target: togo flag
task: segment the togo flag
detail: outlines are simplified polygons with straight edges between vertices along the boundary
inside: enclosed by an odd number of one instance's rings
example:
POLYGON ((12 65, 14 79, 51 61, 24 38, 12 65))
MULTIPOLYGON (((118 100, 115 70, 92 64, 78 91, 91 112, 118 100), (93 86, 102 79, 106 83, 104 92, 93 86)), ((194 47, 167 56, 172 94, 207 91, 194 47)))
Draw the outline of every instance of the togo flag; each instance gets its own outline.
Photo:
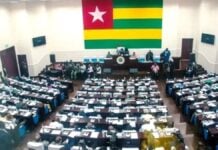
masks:
POLYGON ((128 48, 161 48, 162 28, 162 14, 163 0, 82 0, 83 12, 84 34, 85 49, 98 49, 115 48, 119 46, 124 46, 128 48))

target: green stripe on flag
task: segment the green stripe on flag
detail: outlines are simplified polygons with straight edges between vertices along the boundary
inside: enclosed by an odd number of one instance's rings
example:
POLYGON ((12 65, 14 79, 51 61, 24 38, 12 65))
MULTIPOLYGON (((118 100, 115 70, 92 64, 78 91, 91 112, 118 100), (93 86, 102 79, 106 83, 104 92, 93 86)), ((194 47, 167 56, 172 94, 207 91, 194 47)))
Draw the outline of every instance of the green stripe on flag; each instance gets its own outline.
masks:
POLYGON ((85 48, 88 49, 100 49, 109 48, 107 49, 113 48, 113 49, 117 47, 118 45, 122 45, 129 48, 161 48, 161 39, 159 40, 154 40, 150 39, 148 40, 144 39, 140 40, 124 40, 120 39, 122 40, 85 40, 85 48))
POLYGON ((152 8, 162 8, 163 6, 163 0, 113 0, 113 7, 116 8, 143 8, 147 7, 152 8))
POLYGON ((161 30, 162 26, 162 19, 124 19, 120 20, 122 19, 116 19, 118 20, 114 20, 114 29, 128 29, 128 28, 130 29, 137 28, 141 29, 146 28, 155 29, 160 28, 161 30))

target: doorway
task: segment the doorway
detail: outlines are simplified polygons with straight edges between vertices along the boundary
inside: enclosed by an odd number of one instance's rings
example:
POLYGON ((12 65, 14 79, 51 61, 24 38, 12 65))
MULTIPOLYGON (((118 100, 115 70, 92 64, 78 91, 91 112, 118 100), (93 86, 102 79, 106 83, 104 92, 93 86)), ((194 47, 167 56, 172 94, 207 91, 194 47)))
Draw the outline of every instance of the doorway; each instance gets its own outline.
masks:
POLYGON ((17 63, 16 58, 16 56, 15 47, 12 47, 8 48, 2 51, 0 51, 0 55, 3 69, 5 71, 5 75, 6 73, 8 77, 12 77, 19 76, 17 63))
POLYGON ((181 59, 189 59, 190 57, 190 53, 192 53, 193 45, 193 39, 191 38, 186 38, 182 39, 182 47, 181 52, 182 50, 181 59))
POLYGON ((185 70, 187 67, 189 62, 190 56, 191 52, 192 54, 193 44, 193 39, 191 38, 183 38, 182 41, 181 57, 180 64, 180 68, 181 70, 185 70))

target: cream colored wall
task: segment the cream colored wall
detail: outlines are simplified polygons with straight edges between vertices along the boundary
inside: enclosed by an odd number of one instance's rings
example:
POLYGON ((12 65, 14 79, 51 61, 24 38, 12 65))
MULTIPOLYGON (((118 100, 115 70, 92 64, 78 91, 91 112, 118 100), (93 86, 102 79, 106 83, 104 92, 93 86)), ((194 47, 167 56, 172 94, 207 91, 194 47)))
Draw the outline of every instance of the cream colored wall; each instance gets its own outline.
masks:
MULTIPOLYGON (((9 6, 0 7, 0 11, 7 9, 7 13, 2 19, 2 15, 0 12, 0 21, 7 22, 4 24, 9 24, 3 33, 6 36, 0 37, 0 42, 3 39, 0 45, 1 48, 7 43, 14 43, 18 54, 26 54, 29 64, 30 75, 37 75, 47 63, 49 65, 49 54, 56 54, 56 61, 62 61, 69 60, 80 61, 87 56, 105 56, 108 51, 115 52, 115 49, 103 50, 105 49, 89 50, 85 50, 83 42, 83 24, 82 15, 81 0, 75 0, 71 1, 67 0, 58 0, 60 1, 42 2, 24 2, 16 5, 12 4, 9 6), (32 37, 44 35, 46 36, 47 44, 43 46, 37 47, 32 47, 32 37)), ((205 16, 206 11, 212 8, 208 7, 211 5, 218 6, 215 3, 211 4, 214 0, 210 0, 207 5, 206 4, 205 0, 199 1, 201 0, 164 0, 163 17, 162 40, 162 49, 152 49, 157 56, 161 51, 167 47, 171 50, 173 56, 181 56, 181 44, 182 38, 194 38, 194 50, 200 49, 196 53, 201 53, 202 57, 206 57, 211 62, 215 62, 217 53, 215 52, 213 56, 208 56, 203 52, 203 47, 199 41, 199 37, 204 28, 208 32, 205 28, 208 23, 204 23, 207 16, 210 16, 210 13, 205 16), (198 23, 202 23, 201 27, 198 23), (205 8, 202 6, 208 6, 205 8)), ((131 53, 136 50, 137 55, 144 55, 149 49, 130 49, 131 53)), ((216 10, 214 10, 213 15, 215 17, 216 10)), ((215 25, 210 25, 215 29, 215 25)), ((212 51, 216 51, 213 47, 212 51)))
POLYGON ((199 63, 203 65, 203 67, 207 69, 210 72, 214 72, 218 73, 218 29, 218 20, 217 16, 218 12, 218 4, 217 0, 212 0, 208 1, 202 0, 200 7, 200 9, 199 14, 201 18, 199 24, 198 43, 198 49, 197 53, 198 59, 197 59, 199 63), (201 43, 201 33, 205 33, 214 34, 215 36, 215 45, 205 44, 206 43, 201 43))
MULTIPOLYGON (((12 36, 11 27, 12 23, 11 25, 10 10, 7 8, 10 6, 6 5, 0 5, 0 50, 3 50, 15 44, 12 42, 14 41, 12 36)), ((2 67, 1 60, 0 61, 0 71, 2 71, 2 67)))

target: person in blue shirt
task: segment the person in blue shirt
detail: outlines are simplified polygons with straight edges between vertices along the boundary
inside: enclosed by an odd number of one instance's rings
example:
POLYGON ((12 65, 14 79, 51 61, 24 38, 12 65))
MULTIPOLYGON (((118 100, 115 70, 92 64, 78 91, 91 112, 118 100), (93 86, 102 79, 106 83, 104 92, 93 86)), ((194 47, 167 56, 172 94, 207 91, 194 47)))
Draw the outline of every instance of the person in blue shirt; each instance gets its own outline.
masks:
POLYGON ((5 125, 3 122, 0 122, 0 142, 1 140, 0 145, 0 149, 3 150, 12 150, 13 148, 13 139, 9 132, 6 130, 5 125))
POLYGON ((164 63, 168 62, 171 55, 171 53, 167 47, 160 55, 160 57, 163 62, 164 63))

